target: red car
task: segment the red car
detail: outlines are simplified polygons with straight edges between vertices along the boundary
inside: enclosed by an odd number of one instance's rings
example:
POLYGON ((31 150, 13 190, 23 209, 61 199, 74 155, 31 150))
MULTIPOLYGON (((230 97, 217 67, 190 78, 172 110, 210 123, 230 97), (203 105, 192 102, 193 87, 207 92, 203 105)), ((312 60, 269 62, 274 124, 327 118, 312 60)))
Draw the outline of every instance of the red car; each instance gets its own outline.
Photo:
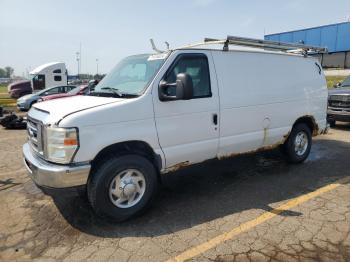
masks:
POLYGON ((40 98, 38 101, 39 102, 55 99, 66 97, 74 96, 79 95, 83 95, 89 93, 90 90, 89 85, 81 85, 77 87, 66 93, 62 93, 51 95, 45 96, 40 98))

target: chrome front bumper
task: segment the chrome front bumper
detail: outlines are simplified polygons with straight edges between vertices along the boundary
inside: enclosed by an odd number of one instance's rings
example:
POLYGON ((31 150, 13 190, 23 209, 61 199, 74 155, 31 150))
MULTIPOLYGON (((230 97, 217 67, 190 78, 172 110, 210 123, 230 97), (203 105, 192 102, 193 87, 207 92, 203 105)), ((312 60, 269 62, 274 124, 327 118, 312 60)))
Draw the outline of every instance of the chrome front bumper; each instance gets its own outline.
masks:
POLYGON ((329 108, 327 111, 327 114, 330 115, 338 115, 349 116, 350 118, 350 109, 340 108, 338 108, 334 110, 333 108, 329 108))
POLYGON ((329 108, 327 112, 327 118, 328 120, 332 120, 344 122, 350 122, 350 110, 348 109, 342 109, 342 108, 334 110, 335 109, 329 108))
POLYGON ((91 167, 91 164, 76 165, 59 165, 50 163, 42 159, 35 155, 31 149, 29 144, 27 143, 23 145, 23 149, 24 163, 30 176, 37 185, 45 187, 58 188, 64 188, 85 185, 87 181, 91 167))

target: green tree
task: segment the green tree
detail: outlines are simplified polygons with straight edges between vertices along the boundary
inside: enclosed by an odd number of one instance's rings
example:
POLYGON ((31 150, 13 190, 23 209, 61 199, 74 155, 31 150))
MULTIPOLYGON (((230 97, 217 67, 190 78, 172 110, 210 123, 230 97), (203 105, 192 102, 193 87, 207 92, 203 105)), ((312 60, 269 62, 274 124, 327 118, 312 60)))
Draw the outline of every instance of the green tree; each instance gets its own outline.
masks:
POLYGON ((5 78, 6 76, 6 71, 2 68, 0 68, 0 78, 5 78))
POLYGON ((95 74, 93 78, 93 79, 102 80, 102 78, 106 75, 104 74, 95 74))
POLYGON ((14 72, 14 69, 12 67, 8 66, 7 65, 4 69, 6 72, 6 77, 10 78, 14 72))

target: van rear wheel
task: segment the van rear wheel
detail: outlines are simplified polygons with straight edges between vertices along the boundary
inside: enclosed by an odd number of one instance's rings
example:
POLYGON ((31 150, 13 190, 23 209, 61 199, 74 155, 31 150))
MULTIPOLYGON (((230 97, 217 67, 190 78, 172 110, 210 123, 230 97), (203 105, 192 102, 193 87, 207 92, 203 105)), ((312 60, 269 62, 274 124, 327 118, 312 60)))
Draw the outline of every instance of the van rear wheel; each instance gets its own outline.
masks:
POLYGON ((310 128, 305 124, 303 123, 299 123, 294 126, 287 140, 284 145, 284 151, 287 158, 287 161, 291 163, 300 163, 305 161, 309 154, 311 149, 312 141, 312 136, 310 128))
POLYGON ((88 199, 95 212, 102 217, 108 217, 116 221, 122 221, 142 213, 148 207, 156 193, 158 186, 158 182, 156 170, 149 160, 139 155, 123 155, 125 156, 115 157, 113 156, 105 159, 96 169, 88 183, 88 199))

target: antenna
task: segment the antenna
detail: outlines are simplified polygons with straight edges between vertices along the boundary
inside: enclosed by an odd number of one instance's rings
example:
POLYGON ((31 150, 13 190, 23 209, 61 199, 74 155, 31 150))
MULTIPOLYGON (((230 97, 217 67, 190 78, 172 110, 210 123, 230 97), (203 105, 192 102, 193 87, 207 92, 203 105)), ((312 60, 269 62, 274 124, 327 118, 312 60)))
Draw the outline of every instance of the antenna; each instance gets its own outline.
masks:
POLYGON ((156 53, 162 53, 165 51, 160 50, 156 47, 152 38, 150 40, 152 48, 156 53))
POLYGON ((168 42, 166 40, 165 43, 167 50, 168 51, 170 46, 168 42))

